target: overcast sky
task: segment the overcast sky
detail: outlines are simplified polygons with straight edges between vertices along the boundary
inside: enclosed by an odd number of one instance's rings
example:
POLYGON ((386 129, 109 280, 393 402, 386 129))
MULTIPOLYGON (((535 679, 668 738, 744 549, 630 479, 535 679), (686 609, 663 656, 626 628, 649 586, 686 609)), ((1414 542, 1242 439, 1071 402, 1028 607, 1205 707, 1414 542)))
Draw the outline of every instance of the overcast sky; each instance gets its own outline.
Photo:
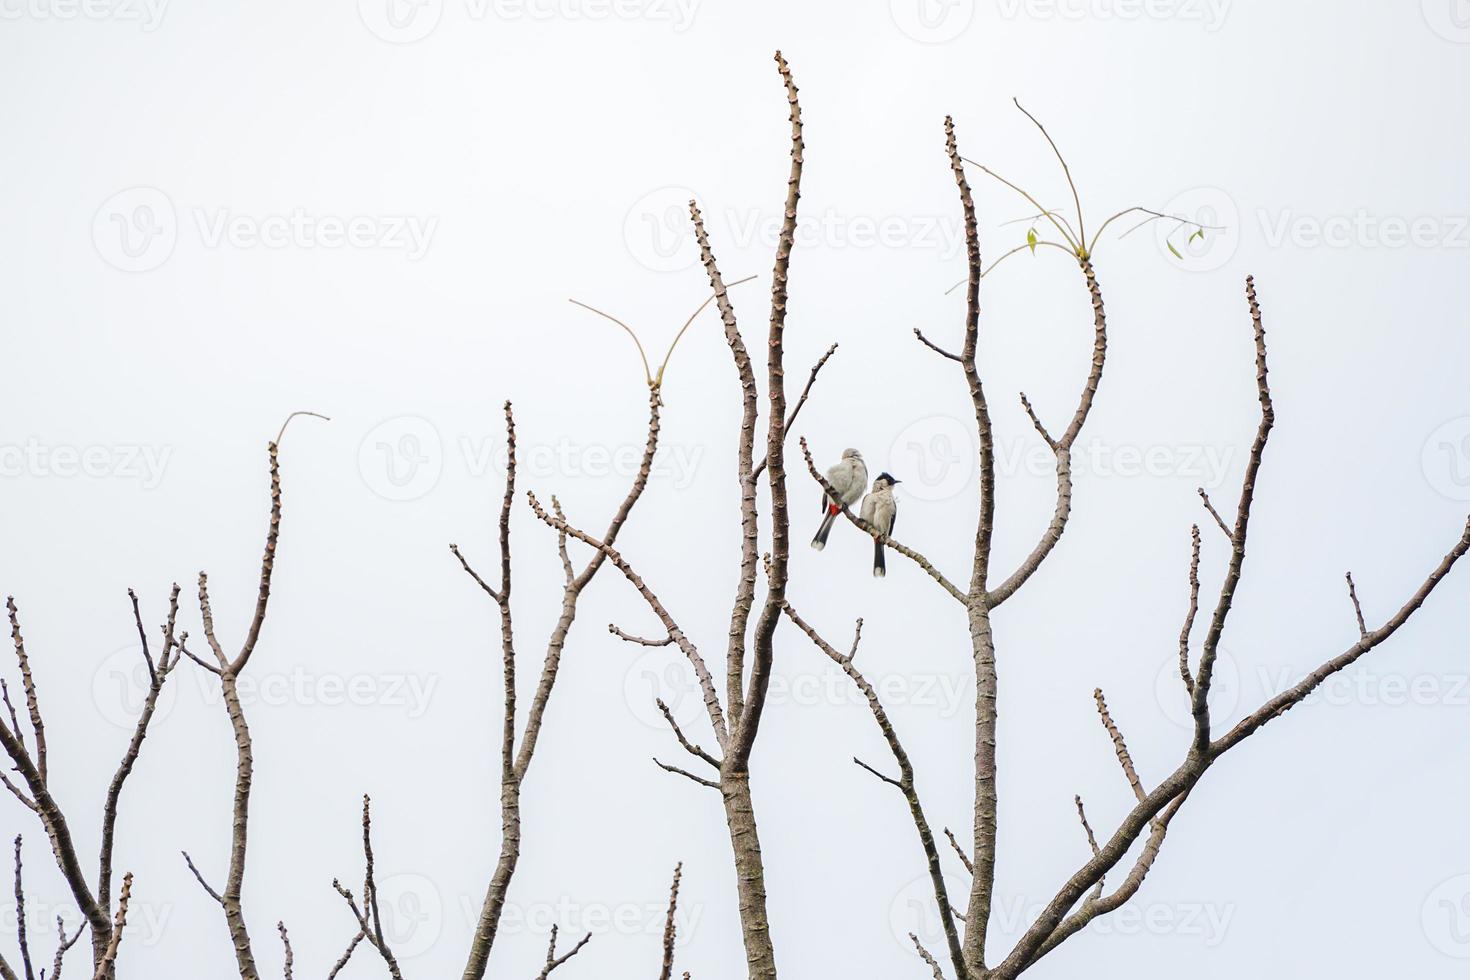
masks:
MULTIPOLYGON (((1079 443, 1073 524, 1045 569, 999 615, 1001 848, 995 934, 1014 937, 1087 853, 1071 799, 1081 792, 1101 833, 1131 800, 1091 701, 1102 685, 1146 781, 1176 766, 1189 737, 1175 662, 1197 485, 1232 505, 1257 417, 1243 277, 1255 274, 1265 314, 1279 422, 1258 487, 1252 547, 1222 657, 1215 717, 1228 724, 1356 639, 1342 573, 1352 568, 1370 621, 1391 615, 1460 534, 1470 502, 1470 196, 1467 191, 1470 8, 1464 1, 870 0, 842 5, 743 0, 338 0, 324 4, 171 0, 0 0, 0 315, 6 346, 0 413, 0 592, 17 598, 48 724, 53 782, 91 866, 101 798, 133 724, 142 673, 125 589, 137 588, 150 625, 162 621, 168 587, 210 570, 219 630, 238 644, 252 609, 267 502, 266 443, 293 409, 332 416, 295 421, 281 449, 286 508, 271 615, 244 685, 257 771, 245 906, 264 973, 279 976, 278 918, 293 928, 298 975, 322 976, 354 929, 329 883, 358 877, 360 794, 374 795, 380 888, 407 976, 458 976, 498 842, 499 648, 495 610, 447 552, 451 540, 488 570, 503 467, 500 402, 517 404, 523 488, 558 494, 574 521, 599 530, 624 492, 642 440, 647 387, 628 337, 566 299, 593 303, 635 324, 655 357, 708 292, 681 209, 697 196, 727 277, 760 276, 732 294, 757 352, 787 168, 786 104, 771 52, 783 49, 801 87, 808 150, 786 340, 793 383, 834 340, 840 344, 797 428, 825 463, 849 445, 900 478, 898 534, 956 577, 967 567, 976 503, 973 421, 959 370, 914 343, 911 329, 959 345, 964 242, 941 124, 952 113, 963 150, 1059 208, 1071 200, 1048 148, 1010 99, 1041 117, 1067 154, 1090 225, 1139 204, 1221 227, 1199 242, 1154 228, 1103 240, 1095 259, 1110 315, 1110 358, 1095 411, 1079 443)), ((1191 797, 1135 904, 1048 957, 1036 977, 1461 976, 1470 957, 1470 659, 1464 568, 1386 646, 1227 758, 1191 797)), ((619 645, 605 625, 653 634, 649 611, 609 568, 586 593, 525 794, 525 846, 490 975, 533 977, 550 927, 595 936, 564 979, 653 976, 670 870, 685 861, 679 966, 706 980, 743 975, 733 872, 719 800, 648 761, 679 754, 651 704, 657 694, 708 744, 688 669, 671 651, 619 645)), ((770 705, 751 766, 782 975, 882 980, 926 975, 904 937, 938 935, 918 846, 902 800, 849 760, 889 761, 872 719, 839 673, 793 629, 781 628, 770 705)), ((839 643, 866 617, 862 659, 908 744, 932 821, 962 831, 970 824, 973 678, 963 614, 921 572, 900 559, 875 583, 866 540, 844 525, 814 554, 815 486, 796 472, 792 600, 839 643)), ((121 977, 178 980, 235 975, 225 923, 178 857, 186 848, 217 883, 226 868, 234 747, 213 678, 185 662, 174 677, 123 802, 117 866, 138 876, 121 977)), ((671 359, 662 453, 621 544, 696 641, 718 648, 736 574, 738 389, 715 315, 706 312, 671 359)), ((1054 430, 1070 412, 1089 359, 1091 311, 1074 263, 1047 249, 1015 256, 985 281, 981 355, 999 435, 997 567, 1007 572, 1033 544, 1053 506, 1049 459, 1015 398, 1023 389, 1054 430)), ((559 600, 555 539, 520 502, 515 512, 517 625, 528 692, 559 600)), ((32 933, 73 910, 33 815, 3 796, 0 831, 25 834, 32 933)), ((974 175, 986 258, 1025 241, 1027 204, 974 175)), ((1227 542, 1204 526, 1205 594, 1218 586, 1227 542)), ((15 906, 3 905, 0 948, 12 955, 15 906)), ((380 963, 361 955, 350 976, 381 977, 380 963)))

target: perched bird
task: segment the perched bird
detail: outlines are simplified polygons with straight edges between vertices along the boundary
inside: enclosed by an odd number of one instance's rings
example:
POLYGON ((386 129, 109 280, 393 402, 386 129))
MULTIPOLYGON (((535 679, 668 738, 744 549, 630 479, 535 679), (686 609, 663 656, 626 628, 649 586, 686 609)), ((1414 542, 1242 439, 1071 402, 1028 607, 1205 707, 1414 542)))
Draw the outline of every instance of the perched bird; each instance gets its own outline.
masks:
POLYGON ((874 554, 873 577, 882 577, 886 576, 885 548, 882 538, 892 534, 896 518, 896 503, 892 488, 901 481, 884 471, 874 480, 871 492, 863 499, 860 517, 874 529, 874 554))
POLYGON ((850 506, 861 498, 867 487, 867 468, 858 449, 849 448, 844 450, 840 461, 826 472, 826 480, 839 497, 836 501, 824 494, 822 504, 823 520, 811 543, 813 548, 820 551, 825 547, 831 529, 842 509, 850 506))

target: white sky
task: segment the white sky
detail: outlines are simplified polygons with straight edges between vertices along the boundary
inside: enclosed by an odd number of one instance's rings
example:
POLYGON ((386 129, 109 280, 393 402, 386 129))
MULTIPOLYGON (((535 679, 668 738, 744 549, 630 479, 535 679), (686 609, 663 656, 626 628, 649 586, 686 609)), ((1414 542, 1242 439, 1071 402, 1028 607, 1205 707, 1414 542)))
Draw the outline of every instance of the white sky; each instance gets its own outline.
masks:
MULTIPOLYGON (((0 592, 17 596, 49 723, 55 786, 90 864, 102 791, 126 740, 135 645, 125 588, 160 622, 168 584, 210 570, 221 631, 237 643, 251 608, 266 506, 264 445, 291 409, 332 415, 295 423, 283 449, 286 514, 271 617, 251 669, 257 776, 246 908, 265 973, 278 972, 277 918, 292 926, 299 974, 322 975, 352 930, 329 881, 359 876, 358 799, 374 794, 381 884, 410 976, 457 976, 498 840, 498 631, 491 606, 445 550, 451 540, 491 567, 502 399, 517 401, 525 488, 559 495, 576 521, 599 529, 626 485, 626 461, 642 440, 645 387, 627 338, 565 300, 575 296, 626 317, 659 351, 706 290, 675 208, 697 193, 727 276, 762 275, 734 296, 756 348, 786 171, 785 102, 770 54, 781 46, 798 76, 808 128, 802 240, 793 261, 788 367, 795 382, 832 340, 841 343, 798 427, 825 459, 851 444, 902 479, 898 534, 959 575, 967 562, 975 485, 963 379, 909 335, 958 342, 964 254, 940 122, 954 113, 963 150, 1064 205, 1060 174, 1010 97, 1040 115, 1067 152, 1091 221, 1138 203, 1229 226, 1175 260, 1151 229, 1098 250, 1112 327, 1109 369, 1079 451, 1076 515, 1053 560, 997 618, 1002 684, 1000 932, 1015 933, 1086 852, 1071 800, 1080 791, 1100 832, 1129 802, 1090 696, 1102 684, 1146 780, 1172 769, 1186 743, 1172 670, 1197 484, 1231 505, 1256 416, 1242 277, 1258 276, 1278 410, 1216 712, 1228 723, 1354 639, 1342 571, 1353 568, 1370 620, 1392 612, 1460 533, 1470 493, 1470 405, 1466 393, 1470 138, 1457 108, 1470 81, 1470 11, 1463 1, 1294 3, 1245 0, 905 0, 828 5, 722 0, 435 0, 320 4, 0 0, 0 267, 7 378, 0 415, 0 592)), ((1461 569, 1385 649, 1226 759, 1193 796, 1131 913, 1074 940, 1035 977, 1460 976, 1470 952, 1470 843, 1464 832, 1470 700, 1461 569)), ((526 845, 491 975, 534 976, 550 924, 597 935, 563 978, 652 976, 669 871, 686 861, 680 967, 705 980, 738 976, 743 966, 724 819, 714 795, 654 769, 647 757, 679 754, 650 708, 656 686, 707 743, 675 655, 620 646, 604 628, 655 629, 628 585, 605 571, 586 595, 525 797, 526 845)), ((901 800, 848 761, 888 761, 867 711, 805 639, 782 627, 774 693, 753 766, 775 938, 784 976, 884 980, 925 975, 902 935, 933 932, 917 843, 901 800)), ((224 923, 177 857, 186 847, 216 881, 225 867, 234 746, 210 678, 183 664, 124 800, 117 865, 139 876, 122 976, 166 980, 233 975, 224 923)), ((838 640, 865 615, 864 668, 884 686, 936 825, 969 825, 971 667, 959 610, 901 559, 875 584, 864 539, 839 526, 826 553, 797 549, 792 598, 838 640)), ((665 456, 622 544, 696 640, 718 647, 736 567, 735 381, 713 314, 679 348, 666 380, 665 456)), ((1015 392, 1059 427, 1085 370, 1091 317, 1078 277, 1058 253, 1016 257, 985 283, 982 357, 1001 435, 999 567, 1026 552, 1051 509, 1051 478, 1015 392)), ((558 600, 554 539, 518 506, 516 613, 528 686, 558 600)), ((69 905, 32 815, 3 798, 0 831, 26 834, 33 930, 69 905)), ((976 177, 984 250, 992 258, 1025 239, 1025 203, 976 177)), ((811 534, 813 486, 796 475, 797 541, 811 534)), ((1206 594, 1218 583, 1224 541, 1205 526, 1206 594)), ((351 976, 383 974, 362 955, 351 976)))

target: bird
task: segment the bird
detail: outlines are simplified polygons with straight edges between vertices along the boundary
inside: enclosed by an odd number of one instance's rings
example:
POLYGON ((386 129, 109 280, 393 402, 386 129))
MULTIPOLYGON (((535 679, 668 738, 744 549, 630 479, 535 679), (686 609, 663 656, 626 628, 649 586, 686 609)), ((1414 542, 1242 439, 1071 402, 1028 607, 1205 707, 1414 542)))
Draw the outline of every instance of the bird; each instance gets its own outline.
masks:
POLYGON ((811 543, 811 547, 819 551, 824 548, 832 527, 841 511, 859 500, 867 487, 867 469, 860 452, 852 447, 844 450, 838 463, 827 470, 826 477, 828 483, 839 496, 835 501, 824 493, 822 503, 823 519, 811 543))
POLYGON ((873 577, 880 578, 886 576, 885 549, 883 539, 892 533, 896 519, 896 503, 892 488, 901 481, 884 471, 874 480, 871 491, 863 500, 861 507, 861 518, 873 528, 874 546, 873 577))

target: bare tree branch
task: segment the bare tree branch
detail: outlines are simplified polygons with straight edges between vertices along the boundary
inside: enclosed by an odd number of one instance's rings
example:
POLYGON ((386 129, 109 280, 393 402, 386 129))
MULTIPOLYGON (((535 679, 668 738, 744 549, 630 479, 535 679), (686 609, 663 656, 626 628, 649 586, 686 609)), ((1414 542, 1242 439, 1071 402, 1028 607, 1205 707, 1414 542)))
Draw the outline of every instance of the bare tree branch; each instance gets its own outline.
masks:
MULTIPOLYGON (((987 975, 997 980, 1011 980, 1095 918, 1118 907, 1134 895, 1156 859, 1170 822, 1209 767, 1228 751, 1272 719, 1300 703, 1328 677, 1352 663, 1392 635, 1422 604, 1470 547, 1470 520, 1456 543, 1394 616, 1377 629, 1368 631, 1344 653, 1324 663, 1299 684, 1273 697, 1220 738, 1200 744, 1201 731, 1208 739, 1208 710, 1201 705, 1208 694, 1214 656, 1241 572, 1251 504, 1264 447, 1274 417, 1266 375, 1264 331, 1252 281, 1246 282, 1255 336, 1258 396, 1263 414, 1246 469, 1234 530, 1229 532, 1233 550, 1194 683, 1192 708, 1196 718, 1196 732, 1183 762, 1152 790, 1144 793, 1118 736, 1113 741, 1139 800, 1104 844, 1065 882, 1005 958, 987 975), (1109 896, 1094 895, 1072 911, 1085 892, 1096 887, 1148 830, 1142 851, 1118 889, 1109 896)), ((1099 697, 1099 707, 1111 736, 1116 730, 1099 697)))
MULTIPOLYGON (((623 631, 614 624, 609 624, 608 629, 611 634, 626 642, 648 647, 658 648, 673 645, 675 641, 671 635, 667 635, 661 639, 654 640, 630 634, 623 631)), ((564 515, 557 515, 561 520, 565 521, 564 515)), ((559 533, 566 534, 565 530, 559 533)))
MULTIPOLYGON (((501 582, 499 589, 489 588, 461 557, 461 563, 499 606, 501 616, 504 690, 501 789, 501 849, 482 904, 462 976, 464 980, 481 980, 485 976, 502 912, 521 850, 521 788, 529 771, 559 671, 563 650, 578 611, 579 599, 607 557, 597 550, 578 574, 567 551, 569 525, 555 496, 551 500, 559 522, 557 545, 565 579, 560 614, 547 641, 541 672, 517 746, 516 723, 517 703, 515 639, 511 621, 510 600, 512 582, 509 528, 515 489, 516 437, 512 405, 505 403, 507 439, 507 471, 499 523, 501 582)), ((648 484, 661 430, 661 381, 668 357, 655 376, 649 377, 648 426, 643 454, 632 484, 610 520, 603 540, 611 547, 648 484)))
POLYGON ((1094 697, 1099 715, 1103 725, 1111 739, 1120 765, 1136 797, 1141 801, 1147 796, 1143 788, 1121 732, 1111 717, 1101 688, 1094 690, 1094 697))
POLYGON ((360 908, 352 892, 340 884, 340 879, 334 879, 332 885, 347 905, 356 920, 359 938, 352 941, 337 968, 340 970, 363 937, 379 953, 393 980, 402 980, 399 964, 384 934, 378 900, 374 855, 371 836, 371 802, 369 796, 364 794, 361 819, 364 862, 363 906, 360 908))
POLYGON ((967 871, 973 874, 973 863, 971 859, 961 846, 952 831, 946 827, 944 832, 952 848, 967 871))
MULTIPOLYGON (((1095 835, 1087 817, 1083 801, 1080 795, 1075 795, 1074 800, 1078 815, 1093 855, 1097 856, 1100 851, 1095 835)), ((1094 900, 1101 895, 1104 885, 1104 880, 1100 878, 1091 896, 1094 900)))
POLYGON ((698 776, 683 769, 663 762, 656 757, 651 760, 661 769, 667 772, 679 775, 703 786, 717 790, 721 789, 721 783, 698 776))
POLYGON ((1351 572, 1344 574, 1353 608, 1360 638, 1366 638, 1368 631, 1362 609, 1351 572))
POLYGON ((278 446, 290 421, 298 415, 326 418, 310 412, 294 412, 286 418, 276 440, 267 444, 270 501, 268 525, 253 616, 239 653, 232 659, 226 656, 215 629, 206 573, 201 571, 198 578, 198 601, 206 639, 217 660, 218 670, 212 671, 218 676, 223 704, 231 726, 236 752, 236 775, 232 806, 230 855, 224 888, 218 891, 208 886, 187 854, 185 858, 198 881, 222 908, 241 980, 260 980, 242 902, 248 847, 249 812, 253 779, 253 744, 238 687, 238 679, 258 645, 268 605, 282 517, 282 494, 278 446))
POLYGON ((741 389, 741 423, 737 443, 737 476, 740 487, 741 553, 737 588, 731 614, 727 648, 727 682, 726 701, 732 721, 738 722, 744 705, 744 660, 748 625, 754 600, 759 538, 757 506, 757 479, 753 459, 758 406, 758 394, 753 367, 698 207, 691 200, 690 213, 697 244, 722 320, 727 344, 730 348, 741 389))
POLYGON ((1106 316, 1100 288, 1090 260, 1085 258, 1079 260, 1094 313, 1094 341, 1091 365, 1072 417, 1066 429, 1059 438, 1054 439, 1048 434, 1025 395, 1021 396, 1025 410, 1055 456, 1056 485, 1056 502, 1052 520, 1031 552, 1012 575, 988 595, 988 605, 993 609, 1014 594, 1038 569, 1060 540, 1070 515, 1073 484, 1071 464, 1071 450, 1089 415, 1102 377, 1106 357, 1107 343, 1106 316))
POLYGON ((130 741, 122 759, 109 784, 104 803, 98 877, 97 898, 103 909, 108 907, 110 899, 115 833, 120 797, 125 784, 134 769, 165 683, 179 661, 178 644, 188 637, 186 632, 176 640, 175 633, 181 588, 175 582, 170 592, 167 617, 163 630, 163 645, 156 664, 150 655, 145 631, 142 626, 137 596, 129 589, 129 594, 139 632, 143 655, 148 667, 150 683, 130 741))
POLYGON ((660 698, 656 698, 656 705, 674 733, 681 747, 690 754, 704 761, 718 770, 721 766, 721 762, 686 737, 667 704, 660 698))
POLYGON ((56 918, 58 938, 51 974, 42 980, 61 980, 64 959, 66 954, 78 941, 86 928, 85 923, 79 925, 71 937, 67 938, 64 919, 59 914, 56 918))
POLYGON ((656 595, 620 553, 609 545, 572 526, 564 518, 557 518, 547 513, 532 492, 528 497, 532 510, 541 521, 558 530, 564 530, 572 537, 604 554, 641 595, 694 668, 704 694, 707 711, 721 748, 727 743, 725 721, 712 678, 698 650, 676 623, 656 595))
POLYGON ((218 904, 223 905, 224 900, 216 889, 209 885, 187 852, 181 851, 187 866, 204 891, 218 904))
POLYGON ((1264 450, 1274 423, 1274 412, 1268 380, 1265 335, 1253 278, 1247 277, 1246 292, 1254 332, 1257 392, 1261 411, 1261 419, 1250 450, 1237 508, 1235 526, 1230 535, 1232 550, 1216 606, 1203 644, 1192 702, 1192 712, 1195 722, 1195 751, 1202 752, 1207 749, 1210 738, 1210 721, 1207 703, 1218 647, 1243 568, 1246 541, 1257 476, 1261 467, 1264 450))
POLYGON ((909 936, 918 954, 931 969, 934 980, 946 980, 937 960, 923 945, 915 933, 910 932, 909 936))
MULTIPOLYGON (((819 359, 812 368, 807 381, 801 393, 795 406, 787 417, 784 428, 785 432, 789 435, 800 412, 807 402, 812 388, 821 369, 838 349, 838 344, 834 342, 819 359)), ((756 478, 765 470, 767 463, 767 458, 763 458, 753 467, 753 474, 756 478)))
MULTIPOLYGON (((809 638, 815 646, 844 672, 863 695, 900 771, 900 778, 896 780, 886 776, 856 758, 855 763, 900 791, 905 798, 925 856, 938 910, 957 977, 968 977, 959 934, 943 876, 938 847, 915 786, 913 766, 873 686, 855 665, 851 655, 845 656, 822 637, 820 633, 798 614, 789 601, 783 598, 782 609, 787 619, 809 638)), ((950 834, 951 842, 968 868, 974 869, 950 834)))
POLYGON ((34 972, 27 939, 25 903, 22 868, 22 837, 17 835, 14 841, 14 894, 16 905, 16 921, 17 941, 26 980, 35 980, 34 972))
POLYGON ((679 891, 682 874, 682 861, 676 866, 673 876, 663 936, 663 957, 659 980, 671 980, 674 965, 676 932, 676 915, 679 891))
POLYGON ((346 949, 336 962, 327 976, 327 980, 334 980, 347 965, 358 946, 366 937, 366 933, 360 929, 350 942, 346 949))
POLYGON ((585 945, 590 941, 591 933, 587 933, 571 950, 560 956, 556 956, 558 927, 553 924, 544 967, 535 980, 545 980, 555 970, 580 952, 585 945))
POLYGON ((284 980, 293 980, 294 955, 287 929, 283 921, 278 921, 277 927, 284 948, 284 961, 283 968, 284 980))
POLYGON ((110 939, 96 968, 93 980, 106 980, 110 975, 118 954, 120 944, 124 934, 131 893, 133 877, 131 873, 124 875, 122 887, 119 896, 115 921, 111 931, 110 939))
POLYGON ((1415 592, 1393 616, 1377 629, 1371 630, 1345 651, 1315 669, 1300 683, 1270 699, 1210 745, 1211 754, 1217 756, 1233 747, 1267 723, 1300 703, 1327 678, 1345 668, 1392 636, 1417 610, 1470 547, 1470 521, 1467 521, 1463 534, 1415 592))
POLYGON ((18 611, 13 597, 7 597, 7 607, 16 657, 20 672, 33 734, 35 749, 34 761, 41 783, 46 784, 48 773, 46 737, 35 686, 18 619, 18 611))
POLYGON ((1182 680, 1187 692, 1192 695, 1194 688, 1194 681, 1190 667, 1189 646, 1194 623, 1199 607, 1199 592, 1200 588, 1199 569, 1201 554, 1201 539, 1199 527, 1195 524, 1191 526, 1191 557, 1189 569, 1189 600, 1187 613, 1179 636, 1179 667, 1182 680))
POLYGON ((919 328, 914 328, 913 332, 916 338, 925 346, 934 352, 947 359, 958 363, 961 362, 961 357, 942 348, 929 340, 922 332, 919 328))
POLYGON ((1203 487, 1198 487, 1197 492, 1205 508, 1216 524, 1228 539, 1233 539, 1233 534, 1213 504, 1208 494, 1203 487))

